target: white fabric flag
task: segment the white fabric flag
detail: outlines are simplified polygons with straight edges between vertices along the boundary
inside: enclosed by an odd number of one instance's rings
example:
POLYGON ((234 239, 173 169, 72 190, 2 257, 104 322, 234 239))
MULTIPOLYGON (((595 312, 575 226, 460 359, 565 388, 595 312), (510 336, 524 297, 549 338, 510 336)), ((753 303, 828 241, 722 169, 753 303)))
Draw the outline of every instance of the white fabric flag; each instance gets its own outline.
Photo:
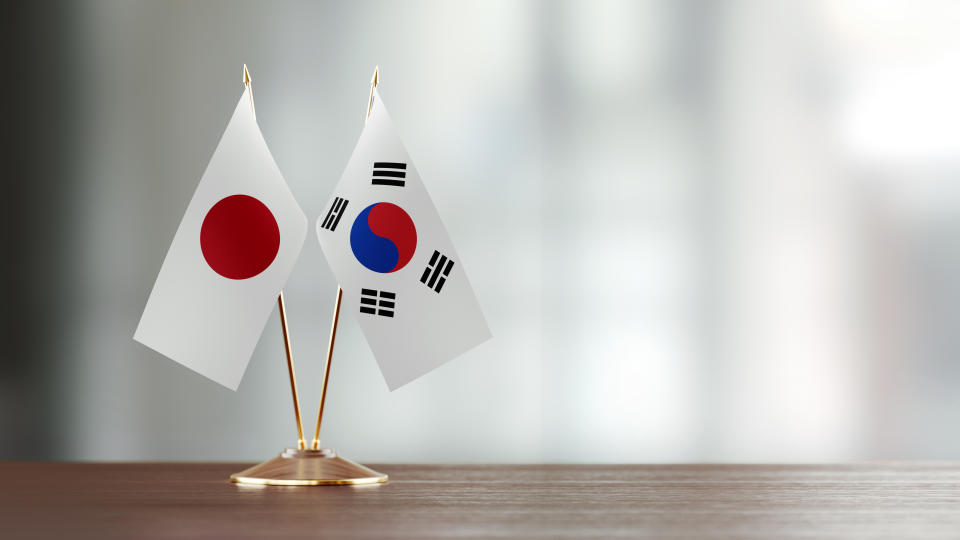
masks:
POLYGON ((378 93, 374 90, 374 100, 370 114, 353 154, 326 210, 316 224, 322 249, 343 291, 343 309, 356 317, 373 352, 389 388, 396 389, 489 338, 490 333, 461 261, 423 184, 399 137, 378 93))
POLYGON ((229 388, 236 390, 277 298, 297 259, 306 234, 307 219, 291 193, 263 139, 251 107, 250 90, 247 86, 202 177, 171 244, 134 336, 137 341, 229 388))

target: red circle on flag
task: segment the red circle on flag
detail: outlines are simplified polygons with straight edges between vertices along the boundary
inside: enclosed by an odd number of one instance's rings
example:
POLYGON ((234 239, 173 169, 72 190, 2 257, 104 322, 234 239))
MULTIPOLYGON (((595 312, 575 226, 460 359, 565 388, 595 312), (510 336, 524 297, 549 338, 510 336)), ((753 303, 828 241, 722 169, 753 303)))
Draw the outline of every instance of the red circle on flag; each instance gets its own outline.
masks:
POLYGON ((200 243, 203 256, 210 267, 222 277, 239 280, 255 277, 271 265, 279 250, 280 240, 279 227, 271 211, 259 200, 251 196, 238 194, 223 198, 210 209, 204 218, 200 233, 200 243))

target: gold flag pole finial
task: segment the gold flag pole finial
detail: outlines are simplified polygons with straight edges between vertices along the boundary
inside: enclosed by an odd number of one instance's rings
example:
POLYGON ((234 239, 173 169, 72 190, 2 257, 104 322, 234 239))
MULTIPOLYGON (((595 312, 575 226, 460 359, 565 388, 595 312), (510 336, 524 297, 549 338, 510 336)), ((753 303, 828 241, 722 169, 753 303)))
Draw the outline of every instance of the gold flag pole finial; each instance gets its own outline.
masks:
MULTIPOLYGON (((296 423, 298 434, 298 449, 305 449, 306 445, 303 434, 302 421, 292 355, 292 349, 287 322, 283 292, 281 291, 277 299, 287 364, 288 371, 291 387, 296 423)), ((250 74, 246 64, 243 64, 243 82, 249 92, 251 111, 256 115, 252 92, 252 87, 250 74)))
POLYGON ((256 116, 255 106, 253 99, 251 79, 249 71, 245 63, 243 66, 243 83, 247 88, 249 92, 250 102, 252 113, 256 116))
POLYGON ((369 118, 372 109, 374 93, 374 89, 378 86, 379 78, 379 66, 377 65, 375 69, 371 78, 370 85, 370 92, 368 102, 368 106, 365 118, 369 118))
MULTIPOLYGON (((312 450, 320 450, 320 442, 319 438, 324 410, 325 401, 329 378, 332 357, 334 348, 343 291, 342 288, 338 287, 335 303, 334 311, 325 363, 321 394, 321 400, 318 411, 315 433, 311 443, 312 450)), ((374 96, 374 89, 378 86, 379 80, 379 66, 376 66, 370 82, 370 91, 367 110, 365 120, 369 118, 372 108, 374 96)))

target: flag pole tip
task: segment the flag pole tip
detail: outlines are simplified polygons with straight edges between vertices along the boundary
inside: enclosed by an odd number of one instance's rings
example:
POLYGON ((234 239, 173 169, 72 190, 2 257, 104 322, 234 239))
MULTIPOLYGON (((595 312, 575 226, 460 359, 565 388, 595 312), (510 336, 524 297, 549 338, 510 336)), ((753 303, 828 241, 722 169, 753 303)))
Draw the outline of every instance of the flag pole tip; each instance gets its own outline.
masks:
POLYGON ((251 81, 250 75, 246 64, 244 62, 243 67, 243 82, 245 85, 249 85, 251 81))
POLYGON ((373 73, 371 80, 371 84, 372 86, 376 86, 378 85, 379 65, 377 65, 373 73))

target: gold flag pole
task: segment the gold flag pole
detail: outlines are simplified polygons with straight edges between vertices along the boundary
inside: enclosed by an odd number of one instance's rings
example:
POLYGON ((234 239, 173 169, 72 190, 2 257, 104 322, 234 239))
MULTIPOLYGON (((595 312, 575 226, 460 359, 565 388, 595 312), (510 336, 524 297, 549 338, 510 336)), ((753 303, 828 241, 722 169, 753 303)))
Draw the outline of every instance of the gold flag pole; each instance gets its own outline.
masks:
MULTIPOLYGON (((282 293, 278 297, 292 391, 299 435, 298 448, 285 450, 277 457, 232 475, 231 482, 244 484, 295 486, 348 485, 378 484, 387 482, 388 476, 340 456, 331 449, 320 448, 319 437, 338 323, 343 291, 338 287, 324 370, 320 403, 315 432, 310 449, 305 449, 296 385, 282 293)), ((378 66, 373 73, 367 111, 368 119, 372 108, 374 88, 378 85, 378 66)), ((249 86, 249 75, 244 65, 244 82, 249 86)), ((253 103, 251 90, 251 108, 253 103)))
MULTIPOLYGON (((295 416, 298 435, 298 449, 305 449, 305 440, 303 434, 302 421, 292 355, 292 349, 290 340, 284 301, 283 291, 281 291, 277 299, 280 316, 287 365, 291 387, 295 416)), ((251 78, 246 63, 243 66, 243 82, 247 89, 250 100, 251 109, 255 118, 256 114, 253 97, 251 78)))
POLYGON ((303 449, 306 447, 303 432, 299 401, 293 362, 291 345, 290 341, 285 309, 283 292, 281 291, 278 297, 278 307, 280 316, 288 369, 294 407, 298 437, 298 449, 303 449))
MULTIPOLYGON (((316 450, 320 450, 320 442, 319 438, 324 410, 325 401, 329 378, 332 357, 338 325, 343 289, 338 287, 326 358, 321 393, 321 399, 318 411, 315 431, 311 445, 311 449, 316 450)), ((373 104, 374 90, 377 86, 379 81, 379 66, 376 66, 370 82, 370 90, 365 120, 369 119, 373 104)))
POLYGON ((319 437, 323 415, 332 357, 334 348, 342 297, 342 288, 338 287, 334 311, 326 358, 323 377, 320 403, 318 411, 315 433, 311 445, 311 449, 316 450, 320 450, 320 442, 319 437))

